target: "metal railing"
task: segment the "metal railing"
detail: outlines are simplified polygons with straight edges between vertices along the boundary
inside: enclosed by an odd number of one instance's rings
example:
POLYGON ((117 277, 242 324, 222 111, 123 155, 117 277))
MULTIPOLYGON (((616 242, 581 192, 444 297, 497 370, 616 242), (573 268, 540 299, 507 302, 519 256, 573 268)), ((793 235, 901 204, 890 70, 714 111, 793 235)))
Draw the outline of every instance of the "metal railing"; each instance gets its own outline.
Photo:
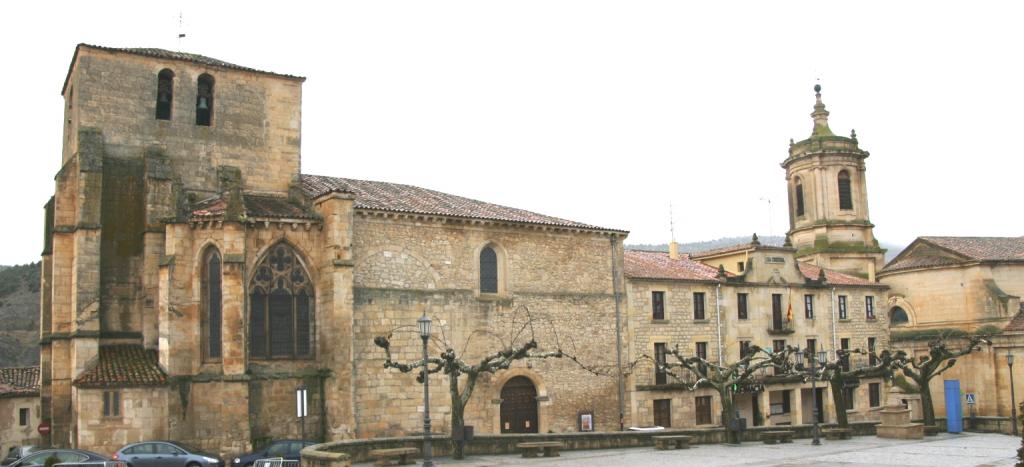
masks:
POLYGON ((267 459, 259 459, 254 462, 253 467, 299 467, 300 461, 296 460, 288 460, 281 458, 269 458, 267 459))

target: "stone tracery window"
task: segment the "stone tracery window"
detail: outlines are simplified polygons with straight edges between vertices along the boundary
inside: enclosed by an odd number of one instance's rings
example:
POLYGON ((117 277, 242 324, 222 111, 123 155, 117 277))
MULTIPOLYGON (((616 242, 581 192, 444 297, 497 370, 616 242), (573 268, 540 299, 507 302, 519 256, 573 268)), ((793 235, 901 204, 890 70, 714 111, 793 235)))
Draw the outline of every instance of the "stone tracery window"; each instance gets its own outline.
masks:
POLYGON ((283 243, 274 246, 258 264, 249 286, 250 309, 249 320, 249 348, 251 357, 272 359, 289 358, 309 358, 313 357, 314 309, 313 287, 308 274, 291 247, 283 243))
POLYGON ((221 358, 222 352, 222 264, 219 252, 214 248, 210 248, 203 257, 201 284, 202 332, 202 344, 204 361, 217 360, 221 358))

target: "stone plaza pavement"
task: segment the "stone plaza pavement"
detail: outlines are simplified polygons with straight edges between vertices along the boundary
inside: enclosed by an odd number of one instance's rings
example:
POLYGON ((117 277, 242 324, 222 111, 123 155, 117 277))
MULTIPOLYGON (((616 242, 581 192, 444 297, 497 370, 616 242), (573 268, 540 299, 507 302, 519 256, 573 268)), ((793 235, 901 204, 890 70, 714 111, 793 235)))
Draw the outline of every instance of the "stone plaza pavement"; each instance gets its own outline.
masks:
POLYGON ((944 434, 922 440, 896 440, 865 436, 845 441, 822 441, 822 446, 812 446, 809 439, 797 439, 793 444, 770 445, 748 442, 740 446, 712 445, 697 445, 688 450, 659 451, 650 447, 588 451, 564 451, 559 458, 524 459, 513 455, 476 456, 460 461, 445 458, 435 459, 437 465, 486 467, 493 466, 617 467, 676 466, 877 466, 994 467, 1013 466, 1022 439, 1000 434, 963 433, 958 435, 944 434))

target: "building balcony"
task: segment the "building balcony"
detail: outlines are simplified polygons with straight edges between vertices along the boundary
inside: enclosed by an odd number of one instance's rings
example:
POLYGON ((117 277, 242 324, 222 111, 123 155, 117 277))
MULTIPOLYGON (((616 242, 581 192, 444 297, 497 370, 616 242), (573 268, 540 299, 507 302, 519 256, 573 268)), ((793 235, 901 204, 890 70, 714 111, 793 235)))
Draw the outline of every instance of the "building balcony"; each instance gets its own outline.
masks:
POLYGON ((790 323, 786 323, 779 325, 774 325, 768 328, 767 331, 769 335, 786 335, 791 334, 795 332, 794 326, 790 323))

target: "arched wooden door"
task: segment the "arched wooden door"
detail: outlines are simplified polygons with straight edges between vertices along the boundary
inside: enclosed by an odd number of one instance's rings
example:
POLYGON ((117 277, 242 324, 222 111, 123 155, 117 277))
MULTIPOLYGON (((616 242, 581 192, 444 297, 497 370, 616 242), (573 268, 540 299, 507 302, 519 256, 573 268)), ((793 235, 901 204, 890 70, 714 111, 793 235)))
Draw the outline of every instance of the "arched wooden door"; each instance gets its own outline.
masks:
POLYGON ((516 376, 507 381, 503 387, 501 393, 500 417, 501 421, 501 433, 538 433, 538 412, 537 391, 531 380, 524 376, 516 376))

